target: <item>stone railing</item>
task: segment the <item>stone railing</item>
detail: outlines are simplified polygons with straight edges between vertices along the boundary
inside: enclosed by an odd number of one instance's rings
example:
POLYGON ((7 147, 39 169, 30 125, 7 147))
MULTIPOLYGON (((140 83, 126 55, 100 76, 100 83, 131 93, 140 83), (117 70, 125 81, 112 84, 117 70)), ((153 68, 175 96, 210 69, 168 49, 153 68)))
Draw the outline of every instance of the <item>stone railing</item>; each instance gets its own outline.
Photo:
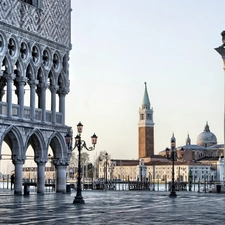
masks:
MULTIPOLYGON (((7 115, 7 103, 5 102, 0 102, 0 117, 6 117, 7 115)), ((19 112, 20 106, 16 104, 13 104, 12 107, 12 118, 19 118, 19 112)), ((31 120, 31 111, 30 107, 24 106, 24 114, 23 119, 26 120, 31 120)), ((35 121, 42 121, 42 109, 36 108, 35 109, 35 121)), ((46 110, 46 123, 52 123, 53 118, 52 117, 52 111, 46 110)), ((57 112, 56 115, 56 124, 62 124, 62 117, 63 117, 62 113, 57 112)))

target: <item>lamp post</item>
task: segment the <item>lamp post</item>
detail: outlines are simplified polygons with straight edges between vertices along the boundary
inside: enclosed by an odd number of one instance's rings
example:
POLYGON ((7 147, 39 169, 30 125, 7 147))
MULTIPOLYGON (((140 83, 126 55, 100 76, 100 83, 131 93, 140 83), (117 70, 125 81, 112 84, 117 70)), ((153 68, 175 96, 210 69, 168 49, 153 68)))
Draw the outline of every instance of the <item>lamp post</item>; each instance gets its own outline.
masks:
MULTIPOLYGON (((106 168, 105 175, 105 180, 106 186, 107 186, 107 182, 108 184, 107 179, 107 170, 108 158, 108 154, 106 151, 105 156, 106 162, 105 163, 106 165, 105 170, 106 168)), ((107 188, 107 187, 106 187, 106 188, 107 188)))
POLYGON ((82 196, 81 179, 81 150, 84 148, 89 151, 93 151, 97 142, 97 138, 98 138, 95 133, 91 136, 92 142, 93 147, 90 147, 88 148, 85 141, 81 139, 81 135, 83 127, 82 123, 80 121, 77 126, 77 131, 78 133, 76 137, 75 138, 75 144, 73 149, 72 149, 71 142, 71 134, 69 133, 68 132, 65 136, 65 140, 69 150, 73 151, 77 146, 78 152, 78 168, 77 187, 77 192, 73 202, 74 204, 79 203, 85 203, 82 196))
POLYGON ((200 176, 199 174, 198 185, 198 193, 200 193, 200 176))
POLYGON ((174 175, 174 162, 176 157, 177 159, 176 150, 176 140, 174 136, 174 133, 171 139, 171 152, 170 149, 166 148, 166 152, 167 158, 169 158, 169 154, 170 152, 170 157, 172 161, 172 181, 171 192, 169 196, 170 197, 177 197, 177 195, 175 191, 174 175))

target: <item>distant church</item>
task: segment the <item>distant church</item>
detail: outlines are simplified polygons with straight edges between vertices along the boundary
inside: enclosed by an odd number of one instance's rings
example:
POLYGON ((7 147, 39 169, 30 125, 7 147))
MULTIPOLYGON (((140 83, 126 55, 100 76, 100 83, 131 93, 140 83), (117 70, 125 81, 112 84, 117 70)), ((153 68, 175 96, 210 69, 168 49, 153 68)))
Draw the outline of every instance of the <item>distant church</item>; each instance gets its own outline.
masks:
MULTIPOLYGON (((186 161, 201 162, 210 161, 213 163, 214 160, 214 163, 219 160, 219 158, 224 157, 224 144, 218 144, 216 135, 210 131, 209 126, 207 121, 203 131, 203 132, 200 133, 197 138, 196 144, 191 144, 191 139, 189 135, 189 133, 186 139, 186 144, 181 146, 176 147, 178 152, 180 152, 181 148, 183 151, 183 159, 186 161)), ((159 152, 159 155, 166 157, 166 151, 164 150, 159 152)))
MULTIPOLYGON (((145 83, 144 94, 141 106, 139 110, 138 135, 138 160, 120 159, 110 159, 108 162, 108 170, 106 173, 105 162, 103 159, 99 164, 99 178, 105 178, 112 179, 116 178, 124 180, 141 180, 158 181, 156 179, 171 180, 171 161, 167 158, 165 150, 161 151, 156 156, 154 153, 154 130, 153 109, 150 103, 146 81, 145 83)), ((199 134, 197 138, 197 144, 191 144, 191 139, 188 134, 185 145, 176 147, 178 156, 175 163, 175 178, 184 181, 188 181, 188 172, 191 170, 197 179, 203 181, 205 176, 209 180, 223 180, 223 163, 224 165, 223 151, 224 145, 217 144, 217 137, 210 131, 208 121, 205 126, 204 131, 199 134)))

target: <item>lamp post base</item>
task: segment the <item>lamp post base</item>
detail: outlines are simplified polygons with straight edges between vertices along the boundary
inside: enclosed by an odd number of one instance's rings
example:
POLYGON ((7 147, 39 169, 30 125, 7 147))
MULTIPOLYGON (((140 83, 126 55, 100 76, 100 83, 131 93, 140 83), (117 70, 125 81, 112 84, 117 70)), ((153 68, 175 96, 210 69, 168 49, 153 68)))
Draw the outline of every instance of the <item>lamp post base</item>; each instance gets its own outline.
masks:
POLYGON ((74 199, 73 204, 83 204, 86 202, 84 201, 82 196, 78 197, 76 196, 74 199))
POLYGON ((177 196, 176 192, 172 192, 169 194, 169 198, 170 197, 176 198, 177 196))

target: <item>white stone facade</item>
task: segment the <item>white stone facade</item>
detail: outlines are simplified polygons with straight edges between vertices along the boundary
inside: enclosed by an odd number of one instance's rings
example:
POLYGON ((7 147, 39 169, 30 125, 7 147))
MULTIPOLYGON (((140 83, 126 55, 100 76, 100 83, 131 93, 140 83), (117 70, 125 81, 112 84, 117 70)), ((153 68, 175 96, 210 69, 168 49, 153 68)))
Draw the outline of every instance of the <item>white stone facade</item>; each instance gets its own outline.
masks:
POLYGON ((64 136, 70 129, 65 123, 65 98, 69 91, 69 73, 68 69, 69 53, 71 49, 71 32, 70 28, 71 8, 71 0, 56 0, 52 1, 46 0, 36 1, 8 0, 2 0, 0 3, 0 58, 1 62, 0 79, 0 145, 2 146, 3 141, 7 143, 11 150, 12 154, 12 161, 15 166, 15 194, 22 194, 22 168, 26 158, 26 151, 29 146, 32 146, 34 153, 34 160, 37 164, 37 192, 44 193, 45 167, 48 158, 48 150, 50 146, 53 153, 53 162, 55 166, 57 183, 56 192, 66 192, 66 167, 69 163, 71 153, 66 144, 64 136), (50 92, 51 102, 50 110, 47 110, 46 92, 50 92), (17 102, 13 104, 13 91, 15 90, 17 102), (25 98, 29 100, 29 105, 24 105, 25 98))
MULTIPOLYGON (((139 164, 133 165, 134 163, 130 161, 130 165, 124 165, 127 164, 127 160, 124 164, 123 160, 108 160, 109 165, 107 168, 107 180, 119 179, 129 181, 127 180, 134 181, 145 181, 147 180, 151 182, 168 182, 172 180, 172 166, 171 162, 155 162, 143 164, 145 162, 140 160, 139 164)), ((183 181, 187 183, 190 170, 192 173, 192 179, 196 181, 205 181, 203 180, 212 181, 216 181, 216 171, 211 171, 211 165, 207 164, 187 163, 181 162, 176 162, 174 168, 174 173, 175 180, 183 181)), ((103 161, 99 163, 99 178, 105 179, 106 173, 105 174, 106 169, 103 161)))

